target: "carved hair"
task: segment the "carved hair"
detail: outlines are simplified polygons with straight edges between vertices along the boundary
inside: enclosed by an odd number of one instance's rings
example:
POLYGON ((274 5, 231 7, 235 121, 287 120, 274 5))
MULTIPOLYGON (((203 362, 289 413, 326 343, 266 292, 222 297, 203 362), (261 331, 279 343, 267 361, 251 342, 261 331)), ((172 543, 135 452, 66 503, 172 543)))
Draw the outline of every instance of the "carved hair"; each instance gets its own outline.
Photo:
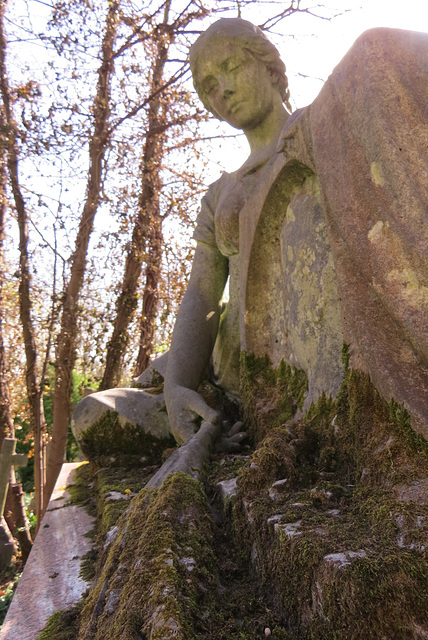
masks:
POLYGON ((214 23, 203 33, 199 37, 191 47, 189 55, 194 85, 201 100, 208 110, 213 111, 209 101, 198 81, 198 59, 210 39, 233 38, 244 49, 248 51, 264 64, 280 94, 283 101, 290 112, 292 111, 289 102, 290 93, 288 87, 288 79, 285 72, 286 68, 275 46, 269 41, 260 28, 241 18, 222 18, 214 23))

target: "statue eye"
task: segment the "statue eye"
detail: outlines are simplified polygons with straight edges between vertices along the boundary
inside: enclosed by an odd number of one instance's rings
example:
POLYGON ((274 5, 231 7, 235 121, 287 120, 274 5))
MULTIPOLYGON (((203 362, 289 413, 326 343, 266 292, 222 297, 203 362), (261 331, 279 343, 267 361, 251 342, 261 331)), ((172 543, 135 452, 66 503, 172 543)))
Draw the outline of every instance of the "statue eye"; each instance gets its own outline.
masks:
POLYGON ((218 82, 215 78, 211 76, 212 77, 205 78, 202 83, 202 88, 204 93, 207 95, 211 94, 218 86, 218 82))
POLYGON ((242 63, 239 63, 234 65, 229 69, 229 73, 234 73, 242 67, 242 63))

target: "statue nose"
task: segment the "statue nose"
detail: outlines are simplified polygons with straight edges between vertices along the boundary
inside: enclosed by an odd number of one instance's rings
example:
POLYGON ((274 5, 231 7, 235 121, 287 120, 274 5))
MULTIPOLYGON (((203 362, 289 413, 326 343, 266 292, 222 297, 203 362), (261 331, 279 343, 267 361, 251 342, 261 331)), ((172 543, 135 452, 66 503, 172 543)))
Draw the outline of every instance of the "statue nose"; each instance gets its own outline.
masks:
POLYGON ((233 95, 234 91, 234 90, 231 83, 229 78, 227 76, 223 76, 220 80, 220 85, 222 97, 226 99, 233 95))

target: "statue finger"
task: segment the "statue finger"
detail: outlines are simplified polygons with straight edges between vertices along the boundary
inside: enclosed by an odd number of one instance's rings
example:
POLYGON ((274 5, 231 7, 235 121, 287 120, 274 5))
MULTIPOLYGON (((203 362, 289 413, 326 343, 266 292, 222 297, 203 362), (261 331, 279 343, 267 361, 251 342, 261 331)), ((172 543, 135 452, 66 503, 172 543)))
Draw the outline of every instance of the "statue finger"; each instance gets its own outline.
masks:
POLYGON ((241 452, 241 447, 239 443, 233 442, 228 438, 221 438, 216 447, 216 451, 229 454, 241 452))
POLYGON ((241 432, 243 431, 236 433, 227 439, 231 442, 240 444, 248 438, 248 436, 247 432, 241 432))
POLYGON ((220 412, 216 411, 216 410, 209 407, 200 395, 196 392, 191 392, 191 396, 189 393, 189 408, 193 411, 205 421, 217 424, 220 418, 220 412))
POLYGON ((244 425, 242 421, 237 421, 239 422, 235 422, 228 432, 228 437, 231 437, 243 431, 244 431, 244 425))

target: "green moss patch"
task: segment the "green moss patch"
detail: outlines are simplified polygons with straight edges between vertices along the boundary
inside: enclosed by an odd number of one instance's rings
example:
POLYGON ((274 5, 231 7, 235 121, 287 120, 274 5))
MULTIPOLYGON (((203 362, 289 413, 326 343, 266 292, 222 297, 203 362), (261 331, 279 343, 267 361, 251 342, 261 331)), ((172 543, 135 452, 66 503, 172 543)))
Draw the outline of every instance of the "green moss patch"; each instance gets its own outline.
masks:
POLYGON ((80 607, 75 607, 68 610, 56 612, 51 616, 42 632, 37 636, 37 640, 76 640, 78 631, 80 607))
POLYGON ((121 467, 108 467, 94 470, 94 478, 96 490, 97 509, 98 519, 98 530, 100 535, 103 536, 114 526, 119 518, 126 510, 129 506, 132 498, 142 489, 153 474, 158 469, 158 465, 150 465, 149 467, 141 466, 121 467))
POLYGON ((264 592, 270 594, 272 607, 286 621, 288 630, 295 639, 349 640, 389 638, 400 640, 421 637, 428 631, 428 560, 426 548, 428 537, 428 472, 425 442, 413 435, 406 412, 381 398, 367 376, 347 369, 342 387, 336 402, 324 397, 297 423, 289 421, 269 433, 239 474, 235 518, 237 536, 256 570, 264 592))
POLYGON ((216 561, 212 549, 213 532, 205 494, 201 485, 181 472, 168 477, 158 492, 148 493, 144 490, 133 500, 126 515, 121 518, 114 541, 107 547, 100 561, 96 585, 89 597, 83 612, 80 638, 91 632, 93 638, 121 640, 146 636, 152 639, 170 637, 190 639, 194 636, 193 627, 200 614, 201 601, 216 577, 216 561))
POLYGON ((283 360, 277 368, 272 368, 269 358, 265 356, 260 358, 242 352, 240 365, 241 377, 241 397, 244 410, 244 420, 253 439, 258 442, 272 429, 284 423, 293 418, 297 410, 303 408, 304 396, 307 387, 307 378, 304 372, 288 365, 283 360))
POLYGON ((69 497, 65 505, 70 504, 76 504, 85 508, 89 515, 96 516, 96 506, 94 490, 94 468, 92 464, 83 463, 74 471, 73 484, 67 487, 67 492, 69 497))
POLYGON ((101 466, 110 466, 115 465, 120 466, 144 464, 154 464, 160 460, 164 449, 174 446, 175 442, 172 436, 162 439, 157 438, 146 432, 137 425, 131 423, 121 424, 118 413, 113 411, 106 411, 101 418, 89 427, 85 432, 80 435, 79 444, 86 457, 91 461, 95 461, 101 466))

